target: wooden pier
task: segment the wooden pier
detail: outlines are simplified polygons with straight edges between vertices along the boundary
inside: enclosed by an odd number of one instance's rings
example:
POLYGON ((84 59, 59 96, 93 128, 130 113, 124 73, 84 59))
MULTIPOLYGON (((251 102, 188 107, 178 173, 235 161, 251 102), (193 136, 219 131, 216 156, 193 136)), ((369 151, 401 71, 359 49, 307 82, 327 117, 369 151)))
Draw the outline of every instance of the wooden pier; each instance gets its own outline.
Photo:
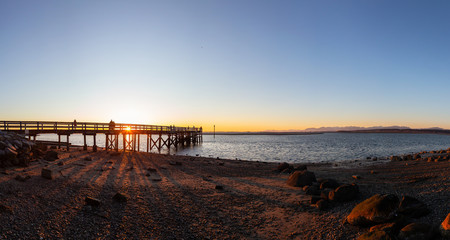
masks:
POLYGON ((159 153, 164 148, 170 149, 172 147, 186 146, 192 144, 197 144, 203 142, 202 128, 188 127, 163 126, 116 123, 112 122, 108 123, 76 122, 23 121, 0 121, 0 131, 9 131, 24 134, 31 140, 36 140, 36 136, 40 134, 58 134, 58 149, 64 144, 69 150, 69 138, 71 134, 83 134, 84 143, 83 148, 87 150, 86 136, 93 136, 93 151, 97 151, 97 134, 105 134, 105 149, 119 151, 119 138, 122 137, 123 151, 140 151, 141 134, 145 136, 147 141, 146 151, 149 152, 153 149, 157 149, 159 153), (61 136, 66 138, 65 144, 61 142, 61 136))

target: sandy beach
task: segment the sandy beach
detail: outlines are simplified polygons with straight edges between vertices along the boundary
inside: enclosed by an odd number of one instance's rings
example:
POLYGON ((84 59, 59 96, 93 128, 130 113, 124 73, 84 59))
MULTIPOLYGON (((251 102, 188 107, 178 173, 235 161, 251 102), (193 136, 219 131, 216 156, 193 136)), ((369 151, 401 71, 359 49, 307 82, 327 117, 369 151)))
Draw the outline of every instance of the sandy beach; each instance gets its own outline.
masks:
POLYGON ((310 197, 299 187, 291 187, 286 184, 289 174, 275 172, 278 163, 254 162, 197 157, 160 155, 148 153, 115 153, 103 151, 93 152, 74 148, 69 151, 58 150, 59 159, 50 162, 42 159, 34 161, 27 167, 13 167, 0 170, 0 238, 5 239, 203 239, 354 239, 369 229, 342 223, 355 205, 376 193, 383 194, 409 195, 423 201, 432 212, 416 221, 437 225, 441 223, 450 211, 449 201, 450 197, 450 161, 429 162, 425 160, 393 161, 377 161, 367 165, 357 162, 336 164, 309 164, 308 170, 314 172, 317 178, 331 178, 343 183, 357 183, 360 191, 358 198, 353 201, 331 205, 327 210, 319 210, 310 204, 310 197), (46 179, 41 176, 42 167, 51 170, 53 179, 46 179), (114 201, 113 196, 118 192, 126 196, 127 202, 114 201), (86 203, 86 196, 100 201, 90 205, 86 203), (352 175, 358 175, 360 179, 354 179, 352 175))

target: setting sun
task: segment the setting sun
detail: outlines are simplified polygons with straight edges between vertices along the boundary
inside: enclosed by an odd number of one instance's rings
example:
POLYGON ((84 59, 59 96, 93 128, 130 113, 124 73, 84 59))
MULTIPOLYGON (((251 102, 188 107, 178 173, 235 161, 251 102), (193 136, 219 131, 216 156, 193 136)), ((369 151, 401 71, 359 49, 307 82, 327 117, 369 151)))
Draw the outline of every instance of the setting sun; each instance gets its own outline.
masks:
POLYGON ((126 129, 127 131, 131 131, 131 127, 129 126, 127 126, 126 129))

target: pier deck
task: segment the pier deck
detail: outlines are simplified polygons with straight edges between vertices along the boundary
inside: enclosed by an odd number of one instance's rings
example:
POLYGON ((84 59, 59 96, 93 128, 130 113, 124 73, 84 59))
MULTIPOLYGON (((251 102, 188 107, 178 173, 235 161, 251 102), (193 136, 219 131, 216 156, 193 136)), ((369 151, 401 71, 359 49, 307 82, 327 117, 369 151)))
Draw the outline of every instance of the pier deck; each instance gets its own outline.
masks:
POLYGON ((36 136, 40 134, 58 134, 58 147, 61 148, 61 136, 66 136, 66 147, 69 148, 69 136, 72 134, 84 134, 84 149, 87 149, 86 136, 93 136, 93 150, 97 151, 96 138, 96 134, 105 134, 105 144, 106 150, 119 150, 119 136, 122 135, 123 150, 139 151, 140 139, 141 135, 146 135, 147 139, 147 153, 155 147, 159 152, 163 147, 171 148, 172 146, 176 148, 180 145, 185 145, 196 144, 202 142, 202 128, 188 127, 164 126, 136 124, 113 123, 115 122, 105 123, 83 122, 61 122, 39 121, 0 121, 0 131, 9 131, 24 134, 31 139, 36 140, 36 136), (151 137, 156 135, 156 139, 151 137))

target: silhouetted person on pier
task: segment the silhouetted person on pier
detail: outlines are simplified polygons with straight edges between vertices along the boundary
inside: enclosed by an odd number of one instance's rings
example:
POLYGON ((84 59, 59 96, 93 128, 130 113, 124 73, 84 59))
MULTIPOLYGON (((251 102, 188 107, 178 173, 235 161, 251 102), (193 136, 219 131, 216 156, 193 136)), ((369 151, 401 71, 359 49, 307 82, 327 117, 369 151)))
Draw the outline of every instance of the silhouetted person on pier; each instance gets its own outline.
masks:
POLYGON ((77 125, 76 119, 74 119, 73 126, 73 130, 76 129, 77 125))
POLYGON ((115 129, 115 123, 112 119, 109 124, 109 130, 112 131, 115 129))

